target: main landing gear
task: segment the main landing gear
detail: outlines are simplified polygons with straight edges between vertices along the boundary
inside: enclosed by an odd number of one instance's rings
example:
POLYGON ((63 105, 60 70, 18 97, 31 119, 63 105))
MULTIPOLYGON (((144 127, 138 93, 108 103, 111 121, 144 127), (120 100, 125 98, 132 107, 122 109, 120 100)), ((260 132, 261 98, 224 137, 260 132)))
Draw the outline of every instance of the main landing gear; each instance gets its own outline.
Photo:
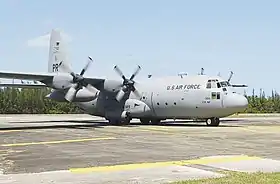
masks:
POLYGON ((109 121, 109 125, 121 126, 122 125, 129 125, 131 120, 131 118, 127 118, 123 120, 117 119, 111 119, 107 120, 109 121))
POLYGON ((141 123, 145 125, 161 125, 161 120, 159 119, 154 119, 144 118, 140 118, 141 123))
POLYGON ((213 117, 215 118, 210 118, 206 119, 206 125, 209 126, 215 126, 215 127, 219 126, 220 122, 219 118, 213 117))

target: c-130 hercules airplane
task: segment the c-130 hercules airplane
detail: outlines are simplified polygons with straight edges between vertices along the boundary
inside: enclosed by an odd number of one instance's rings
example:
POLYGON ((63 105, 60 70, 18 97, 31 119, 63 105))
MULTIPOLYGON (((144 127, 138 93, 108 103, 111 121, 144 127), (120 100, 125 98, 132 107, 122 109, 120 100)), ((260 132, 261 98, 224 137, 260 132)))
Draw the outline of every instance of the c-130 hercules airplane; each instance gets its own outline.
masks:
POLYGON ((208 126, 217 126, 221 123, 219 119, 244 110, 248 106, 248 101, 243 95, 233 92, 232 88, 239 86, 230 85, 228 81, 218 76, 198 75, 180 77, 178 76, 171 76, 160 78, 148 78, 141 82, 136 82, 135 77, 141 69, 139 65, 136 70, 129 78, 125 77, 119 68, 115 65, 114 70, 121 76, 122 80, 116 80, 103 78, 89 77, 85 77, 84 74, 92 61, 90 57, 86 65, 78 75, 72 71, 63 51, 61 46, 63 42, 59 31, 53 29, 51 33, 49 50, 48 73, 28 73, 0 71, 0 78, 7 78, 40 81, 44 85, 6 84, 5 86, 25 88, 23 87, 48 87, 53 88, 52 92, 46 96, 49 98, 61 102, 69 102, 73 103, 91 115, 102 117, 109 121, 109 124, 129 124, 132 118, 140 119, 141 123, 146 124, 159 124, 162 120, 171 119, 200 119, 205 120, 208 126))

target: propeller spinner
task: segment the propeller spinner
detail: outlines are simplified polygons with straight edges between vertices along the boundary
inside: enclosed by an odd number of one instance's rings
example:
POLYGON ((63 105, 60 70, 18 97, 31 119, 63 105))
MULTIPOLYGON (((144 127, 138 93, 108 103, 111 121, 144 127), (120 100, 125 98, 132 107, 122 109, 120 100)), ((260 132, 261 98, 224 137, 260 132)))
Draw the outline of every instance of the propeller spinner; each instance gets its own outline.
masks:
MULTIPOLYGON (((84 87, 86 87, 88 90, 93 91, 94 89, 95 88, 91 85, 84 82, 84 78, 83 76, 85 72, 86 72, 89 67, 89 66, 92 62, 93 61, 91 57, 88 57, 88 61, 87 63, 80 73, 81 74, 77 74, 72 71, 70 74, 73 78, 72 81, 73 85, 69 89, 66 94, 65 97, 66 100, 70 102, 72 102, 78 91, 84 87)), ((70 69, 69 71, 71 71, 70 69)))
POLYGON ((119 66, 115 66, 114 69, 122 78, 123 79, 123 83, 119 92, 117 93, 116 98, 117 101, 121 101, 123 97, 126 93, 130 93, 132 90, 136 96, 140 97, 140 95, 138 91, 137 90, 134 85, 135 83, 135 81, 133 80, 135 77, 139 72, 141 68, 138 64, 138 66, 135 71, 128 80, 123 73, 118 67, 119 66))

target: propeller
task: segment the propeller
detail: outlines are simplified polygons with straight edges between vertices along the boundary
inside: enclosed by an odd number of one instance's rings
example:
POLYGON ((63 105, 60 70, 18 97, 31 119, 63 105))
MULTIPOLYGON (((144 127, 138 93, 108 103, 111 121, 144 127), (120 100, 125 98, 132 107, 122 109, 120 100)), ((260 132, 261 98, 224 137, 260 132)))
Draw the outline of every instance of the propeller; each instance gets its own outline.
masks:
MULTIPOLYGON (((83 76, 85 72, 86 72, 90 65, 93 61, 91 57, 88 57, 88 61, 84 68, 81 70, 80 74, 77 74, 72 71, 70 74, 73 78, 72 81, 73 85, 70 87, 65 96, 65 99, 70 102, 72 102, 77 93, 82 87, 86 87, 87 89, 91 91, 95 91, 93 86, 92 86, 89 84, 85 83, 84 78, 83 76)), ((71 71, 70 69, 67 71, 71 71)))
POLYGON ((117 93, 116 98, 117 101, 121 101, 123 97, 126 93, 128 93, 132 91, 136 96, 140 97, 140 95, 138 91, 137 90, 134 85, 135 83, 135 81, 133 80, 137 74, 138 74, 141 69, 141 68, 138 64, 138 66, 135 71, 128 80, 123 73, 118 67, 119 66, 115 66, 114 69, 122 78, 123 79, 123 83, 122 83, 120 91, 117 93))
POLYGON ((228 79, 228 81, 229 83, 233 75, 233 70, 232 72, 231 70, 230 75, 228 79))
MULTIPOLYGON (((232 87, 248 87, 248 85, 246 85, 240 84, 242 85, 236 84, 231 84, 232 87)), ((233 72, 232 70, 230 73, 229 79, 228 77, 228 83, 229 83, 234 73, 233 72)))

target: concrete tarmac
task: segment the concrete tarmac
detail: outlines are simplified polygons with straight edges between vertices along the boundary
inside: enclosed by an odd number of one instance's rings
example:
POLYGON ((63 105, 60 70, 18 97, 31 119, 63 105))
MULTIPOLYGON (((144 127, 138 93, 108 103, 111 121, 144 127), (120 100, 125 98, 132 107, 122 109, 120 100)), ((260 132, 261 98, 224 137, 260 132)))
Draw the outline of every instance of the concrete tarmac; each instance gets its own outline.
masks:
POLYGON ((106 126, 106 122, 101 118, 83 115, 3 115, 0 118, 0 169, 3 173, 0 177, 0 183, 70 183, 101 183, 105 182, 116 183, 161 183, 180 180, 209 177, 222 177, 218 170, 257 171, 280 171, 280 145, 280 117, 265 117, 225 118, 219 127, 207 127, 204 122, 166 121, 165 125, 157 126, 141 125, 136 119, 130 126, 106 126))

